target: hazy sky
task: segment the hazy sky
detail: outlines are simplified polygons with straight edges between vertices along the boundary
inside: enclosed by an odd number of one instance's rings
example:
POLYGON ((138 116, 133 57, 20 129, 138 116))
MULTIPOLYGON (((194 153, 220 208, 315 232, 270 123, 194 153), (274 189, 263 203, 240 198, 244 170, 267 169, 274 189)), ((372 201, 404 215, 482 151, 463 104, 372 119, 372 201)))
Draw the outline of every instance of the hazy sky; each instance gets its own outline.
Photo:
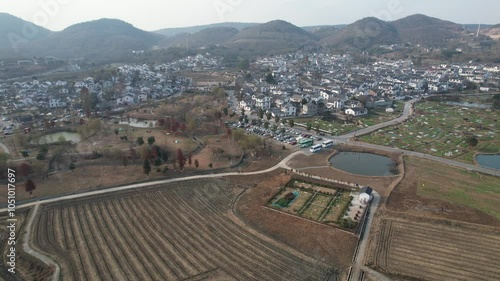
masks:
POLYGON ((277 19, 285 20, 299 26, 338 24, 347 24, 368 16, 375 16, 385 20, 393 20, 413 14, 420 13, 459 23, 484 23, 495 24, 500 23, 500 0, 476 0, 472 1, 456 0, 140 0, 32 0, 0 0, 0 12, 9 13, 40 25, 52 30, 61 30, 75 23, 102 18, 117 18, 128 22, 139 28, 150 31, 165 28, 197 25, 227 21, 250 22, 265 22, 277 19))

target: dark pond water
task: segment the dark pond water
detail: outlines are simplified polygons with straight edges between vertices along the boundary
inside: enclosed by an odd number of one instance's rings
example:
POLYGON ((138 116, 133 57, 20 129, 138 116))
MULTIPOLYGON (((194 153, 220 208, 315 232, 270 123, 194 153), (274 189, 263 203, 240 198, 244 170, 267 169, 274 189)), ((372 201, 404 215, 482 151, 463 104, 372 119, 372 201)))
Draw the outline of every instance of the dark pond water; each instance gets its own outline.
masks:
POLYGON ((481 166, 489 168, 496 169, 500 170, 500 155, 477 155, 476 158, 477 163, 481 166))
POLYGON ((331 158, 330 162, 334 168, 353 174, 368 176, 391 176, 396 175, 400 172, 396 169, 396 163, 391 158, 370 153, 348 152, 340 152, 340 153, 331 158))

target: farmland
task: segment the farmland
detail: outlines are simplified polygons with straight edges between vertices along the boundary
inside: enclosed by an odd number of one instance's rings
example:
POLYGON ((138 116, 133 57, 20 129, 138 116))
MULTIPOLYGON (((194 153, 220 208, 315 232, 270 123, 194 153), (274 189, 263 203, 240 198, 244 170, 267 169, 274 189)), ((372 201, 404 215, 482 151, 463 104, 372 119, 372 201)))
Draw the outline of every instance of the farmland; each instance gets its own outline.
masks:
POLYGON ((500 260, 500 235, 491 229, 478 230, 473 226, 464 227, 437 223, 417 222, 413 220, 404 220, 388 218, 382 218, 378 226, 373 229, 375 235, 370 245, 370 252, 365 263, 374 269, 395 277, 399 279, 436 280, 442 281, 449 280, 498 280, 500 276, 500 264, 496 261, 500 260))
POLYGON ((396 106, 396 113, 385 113, 385 108, 370 109, 369 114, 361 117, 354 118, 352 123, 346 122, 342 120, 329 121, 323 120, 320 118, 301 118, 296 120, 295 124, 301 124, 305 127, 307 123, 312 123, 312 130, 314 130, 319 126, 320 129, 328 132, 333 135, 341 135, 349 133, 366 127, 371 126, 391 120, 395 118, 399 115, 398 111, 402 111, 403 105, 398 103, 396 106))
POLYGON ((288 247, 255 234, 230 218, 227 213, 236 197, 242 190, 231 185, 224 181, 193 181, 144 191, 57 204, 42 207, 34 228, 36 234, 32 243, 38 248, 55 259, 61 266, 63 280, 252 280, 322 280, 332 269, 312 259, 297 254, 288 247))
POLYGON ((338 226, 343 215, 351 200, 349 191, 339 189, 329 188, 302 182, 293 179, 287 186, 283 188, 269 201, 267 206, 278 210, 284 212, 314 221, 331 225, 338 226))
POLYGON ((425 101, 415 104, 415 115, 410 121, 403 124, 377 131, 369 135, 362 137, 362 140, 371 143, 425 153, 469 163, 473 163, 475 153, 500 153, 500 141, 497 136, 500 132, 498 124, 498 112, 492 109, 467 108, 459 106, 448 105, 437 102, 425 101), (474 137, 478 140, 477 145, 472 144, 469 140, 474 137))
POLYGON ((500 213, 500 182, 497 177, 485 175, 448 166, 443 164, 414 157, 405 157, 405 175, 403 179, 390 195, 387 204, 388 208, 395 210, 437 216, 443 218, 492 225, 499 225, 500 213))

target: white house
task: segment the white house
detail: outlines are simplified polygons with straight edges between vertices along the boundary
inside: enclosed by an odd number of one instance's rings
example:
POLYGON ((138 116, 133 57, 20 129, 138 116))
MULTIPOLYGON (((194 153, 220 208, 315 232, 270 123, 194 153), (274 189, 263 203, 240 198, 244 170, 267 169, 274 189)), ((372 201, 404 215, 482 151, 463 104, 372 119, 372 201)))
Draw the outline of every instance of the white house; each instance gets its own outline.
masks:
POLYGON ((264 95, 259 95, 257 96, 253 95, 252 98, 255 102, 255 106, 264 110, 267 110, 271 108, 271 101, 269 97, 264 95))
POLYGON ((311 102, 304 104, 302 110, 302 114, 307 115, 316 115, 318 112, 318 107, 315 103, 311 102))
POLYGON ((295 116, 297 111, 297 108, 290 103, 287 103, 281 107, 281 111, 286 115, 284 116, 295 116))
POLYGON ((64 107, 66 106, 66 102, 63 102, 57 99, 50 99, 49 102, 49 107, 52 108, 64 107))
POLYGON ((142 93, 137 96, 137 101, 143 101, 141 102, 147 101, 148 97, 147 94, 142 93))
POLYGON ((366 204, 371 200, 373 196, 372 194, 373 190, 370 187, 366 186, 368 187, 364 187, 360 190, 359 199, 360 202, 366 204))
POLYGON ((127 94, 120 97, 115 101, 117 101, 117 105, 129 104, 133 104, 134 102, 134 95, 132 94, 127 94))
POLYGON ((368 114, 368 110, 365 108, 348 108, 350 109, 346 109, 345 112, 346 115, 358 116, 362 116, 368 114))
POLYGON ((245 110, 246 111, 251 111, 252 109, 253 103, 254 103, 252 99, 245 99, 241 101, 240 100, 239 107, 245 110))
POLYGON ((343 100, 336 98, 332 99, 330 99, 327 104, 327 107, 331 109, 331 108, 336 109, 341 109, 345 107, 345 102, 343 100))

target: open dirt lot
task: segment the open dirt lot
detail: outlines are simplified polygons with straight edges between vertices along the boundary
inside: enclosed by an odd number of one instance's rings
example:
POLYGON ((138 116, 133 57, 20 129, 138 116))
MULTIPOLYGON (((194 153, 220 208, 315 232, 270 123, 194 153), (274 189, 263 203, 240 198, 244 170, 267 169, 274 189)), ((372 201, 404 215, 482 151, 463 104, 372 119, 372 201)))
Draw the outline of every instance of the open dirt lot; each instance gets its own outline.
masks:
POLYGON ((331 265, 339 269, 345 274, 351 262, 352 256, 357 239, 354 235, 325 225, 320 224, 294 216, 272 210, 264 207, 267 203, 290 178, 288 175, 275 171, 275 172, 260 176, 258 178, 245 176, 229 178, 234 182, 242 184, 250 187, 237 201, 235 207, 235 212, 245 223, 279 241, 293 247, 303 253, 316 259, 331 265))
POLYGON ((369 252, 365 264, 376 270, 392 276, 397 280, 427 280, 431 281, 482 280, 498 280, 500 276, 500 264, 494 261, 500 260, 500 230, 493 228, 462 224, 452 224, 446 221, 429 221, 410 217, 403 219, 384 214, 378 217, 373 227, 369 252))
POLYGON ((111 196, 43 206, 34 226, 34 245, 55 259, 61 265, 63 280, 273 280, 323 280, 331 274, 331 269, 322 262, 295 253, 291 248, 271 240, 263 238, 241 224, 231 219, 231 205, 241 190, 226 181, 195 181, 111 196))

